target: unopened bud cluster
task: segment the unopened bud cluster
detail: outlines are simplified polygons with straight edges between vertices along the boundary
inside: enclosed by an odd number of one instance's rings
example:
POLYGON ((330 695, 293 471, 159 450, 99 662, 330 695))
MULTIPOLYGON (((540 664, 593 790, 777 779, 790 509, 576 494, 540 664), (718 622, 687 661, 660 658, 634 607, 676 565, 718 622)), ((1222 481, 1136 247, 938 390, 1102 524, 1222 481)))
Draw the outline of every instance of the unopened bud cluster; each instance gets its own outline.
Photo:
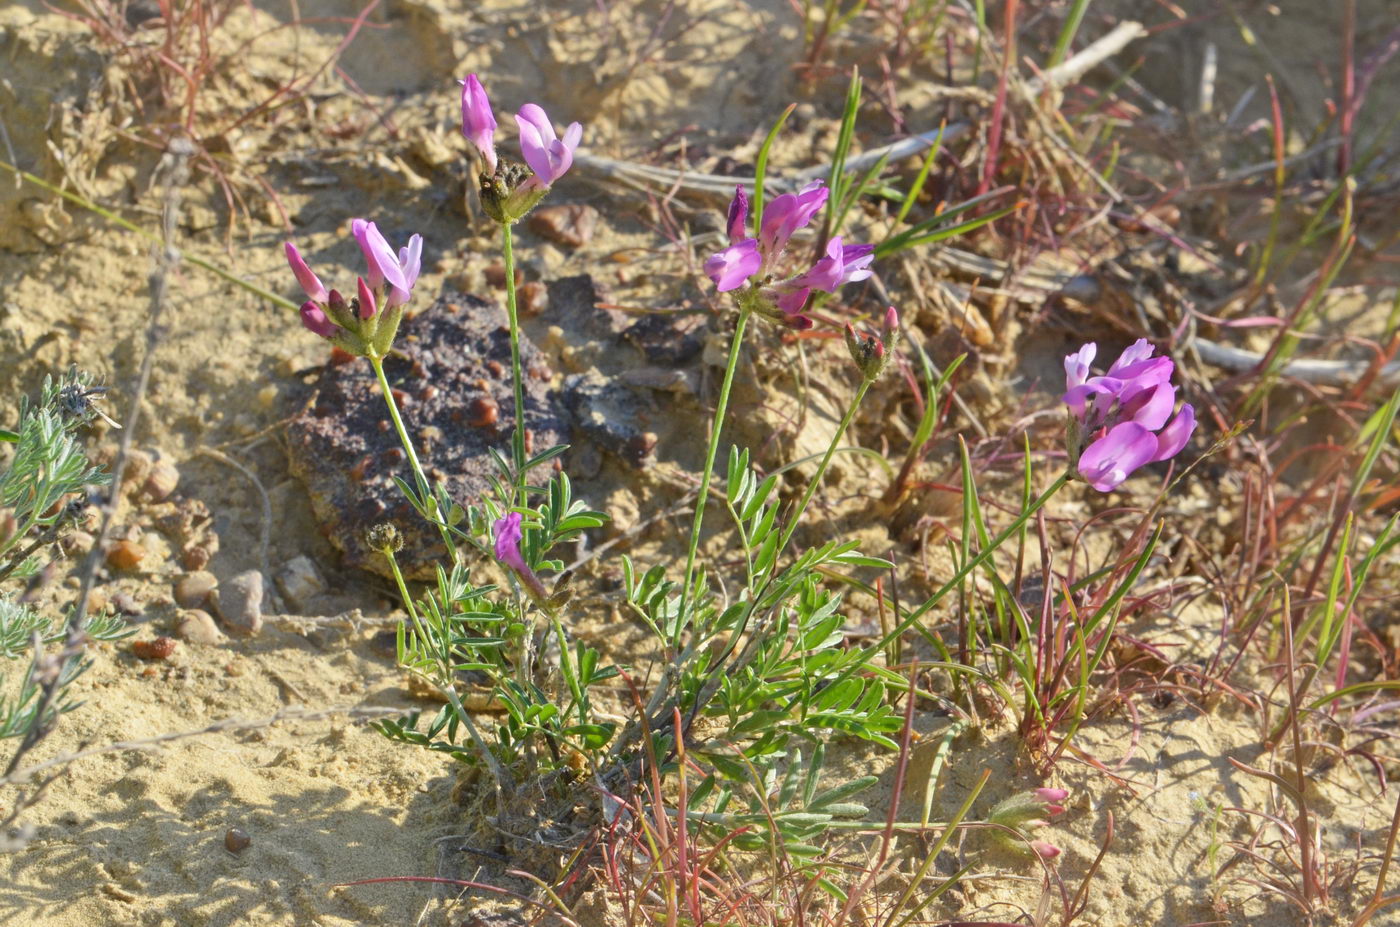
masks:
POLYGON ((858 333, 850 323, 845 324, 845 342, 851 357, 865 380, 872 381, 878 378, 887 365, 900 337, 898 312, 891 306, 887 310, 880 334, 858 333))
MULTIPOLYGON (((1063 801, 1069 796, 1068 790, 1057 788, 1039 788, 1012 796, 996 805, 987 818, 988 822, 1012 829, 1027 839, 1031 850, 1044 859, 1052 859, 1062 852, 1060 848, 1046 841, 1032 838, 1032 832, 1050 825, 1049 819, 1064 813, 1063 801)), ((1007 834, 1001 833, 1001 839, 1010 846, 1024 848, 1025 844, 1012 841, 1007 834)))

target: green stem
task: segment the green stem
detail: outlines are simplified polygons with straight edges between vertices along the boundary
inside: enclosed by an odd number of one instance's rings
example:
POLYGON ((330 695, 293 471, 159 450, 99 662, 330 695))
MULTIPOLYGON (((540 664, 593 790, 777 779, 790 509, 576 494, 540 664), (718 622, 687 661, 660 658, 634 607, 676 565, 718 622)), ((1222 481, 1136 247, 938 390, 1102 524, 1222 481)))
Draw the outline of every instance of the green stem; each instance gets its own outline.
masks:
POLYGON ((780 539, 777 551, 773 559, 774 564, 780 558, 822 479, 837 448, 873 381, 863 377, 862 383, 845 413, 843 418, 802 498, 797 507, 790 516, 789 523, 780 539))
POLYGON ((701 479, 689 541, 685 574, 681 591, 674 638, 672 645, 674 649, 679 649, 680 637, 684 622, 685 609, 693 580, 695 563, 712 475, 728 404, 746 327, 751 312, 748 308, 741 306, 730 349, 725 373, 717 403, 711 435, 701 479))
MULTIPOLYGON (((435 685, 454 708, 478 751, 500 786, 507 793, 513 793, 514 781, 492 753, 456 693, 453 678, 453 662, 450 643, 443 628, 436 635, 430 634, 417 612, 392 548, 382 551, 389 561, 399 592, 421 642, 424 647, 435 647, 440 642, 442 651, 434 655, 438 658, 438 670, 443 676, 442 680, 426 679, 429 683, 435 685)), ((400 666, 404 665, 403 636, 399 633, 396 657, 400 666)))
POLYGON ((510 222, 502 222, 502 242, 511 355, 515 416, 515 426, 512 445, 517 485, 520 490, 520 504, 525 505, 525 412, 523 378, 520 350, 520 339, 513 253, 513 242, 510 222))
POLYGON ((374 370, 396 431, 411 467, 419 495, 430 515, 430 519, 438 528, 452 563, 458 563, 457 550, 439 510, 436 498, 432 492, 405 427, 384 370, 382 358, 368 356, 374 370))

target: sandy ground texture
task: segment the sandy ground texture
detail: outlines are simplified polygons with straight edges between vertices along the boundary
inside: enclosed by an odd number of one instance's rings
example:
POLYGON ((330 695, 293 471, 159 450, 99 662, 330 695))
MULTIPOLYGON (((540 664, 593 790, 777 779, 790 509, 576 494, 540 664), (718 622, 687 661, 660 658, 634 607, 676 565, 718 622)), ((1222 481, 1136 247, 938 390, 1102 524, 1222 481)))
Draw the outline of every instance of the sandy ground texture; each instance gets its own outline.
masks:
MULTIPOLYGON (((467 845, 451 760, 386 741, 367 722, 384 709, 436 711, 408 687, 384 635, 399 615, 383 577, 349 567, 313 512, 312 493, 290 469, 284 426, 312 400, 326 347, 290 314, 188 263, 177 270, 135 443, 179 472, 176 489, 160 501, 131 494, 118 530, 144 554, 131 569, 104 568, 98 601, 127 613, 144 640, 192 621, 175 589, 189 571, 203 568, 226 591, 253 570, 266 578, 261 631, 250 637, 210 628, 159 664, 138 660, 128 642, 99 647, 77 689, 84 702, 26 761, 183 731, 195 736, 75 760, 27 815, 22 850, 0 855, 0 925, 469 924, 491 904, 428 884, 341 885, 383 876, 500 877, 499 866, 467 845)), ((291 236, 319 269, 357 266, 348 220, 372 212, 394 242, 418 231, 426 238, 423 292, 460 291, 501 299, 491 224, 475 212, 453 78, 480 72, 500 113, 534 99, 560 122, 585 121, 590 152, 665 166, 744 172, 773 117, 791 100, 803 101, 773 157, 782 172, 822 164, 834 138, 846 78, 832 68, 799 80, 801 20, 780 0, 619 4, 402 1, 375 6, 360 24, 354 2, 313 0, 295 5, 305 24, 292 30, 288 5, 220 3, 214 50, 238 59, 203 85, 196 132, 209 155, 180 194, 179 247, 262 287, 292 296, 280 244, 291 236), (300 89, 242 121, 237 117, 287 83, 300 89)), ((677 222, 697 235, 719 230, 719 199, 679 198, 671 208, 581 167, 554 192, 557 202, 586 210, 595 226, 582 242, 529 225, 519 233, 523 279, 534 285, 588 273, 598 285, 598 315, 530 313, 525 329, 548 358, 556 388, 571 374, 628 380, 641 445, 629 459, 606 430, 581 441, 579 494, 616 518, 605 539, 645 560, 683 552, 680 516, 702 450, 685 436, 702 433, 723 332, 701 313, 715 304, 677 222), (663 309, 702 319, 684 360, 618 337, 644 313, 663 309)), ((1266 807, 1267 788, 1226 761, 1260 764, 1260 721, 1227 699, 1206 707, 1184 698, 1102 710, 1079 736, 1089 762, 1062 762, 1053 782, 1073 790, 1055 839, 1067 851, 1056 864, 1071 895, 1096 857, 1111 814, 1116 828, 1081 924, 1292 924, 1294 911, 1245 887, 1211 884, 1212 846, 1248 832, 1243 815, 1219 816, 1219 807, 1266 807)), ((131 384, 143 352, 151 242, 32 188, 0 180, 0 409, 74 361, 115 386, 131 384)), ((35 0, 0 7, 0 115, 19 164, 154 230, 161 201, 147 98, 137 61, 35 0)), ((974 347, 962 396, 991 429, 1055 404, 1047 383, 1082 332, 996 299, 957 317, 937 298, 918 302, 900 289, 937 359, 974 347)), ((768 332, 740 378, 737 432, 771 462, 822 450, 853 386, 835 343, 786 341, 768 332)), ((879 511, 863 493, 883 472, 865 458, 840 457, 814 530, 861 537, 871 555, 896 550, 913 596, 946 564, 934 522, 957 513, 948 449, 923 489, 896 511, 879 511)), ((1033 864, 969 841, 962 848, 974 871, 940 903, 944 918, 1018 920, 1060 902, 1033 864)), ((950 814, 985 767, 995 772, 984 803, 1043 783, 1010 725, 994 720, 955 741, 954 762, 934 797, 935 816, 950 814)), ((1149 43, 1143 82, 1169 106, 1194 110, 1200 39, 1224 46, 1219 94, 1232 104, 1261 71, 1232 30, 1149 43)), ((1355 859, 1382 840, 1392 799, 1362 767, 1339 762, 1310 783, 1335 825, 1323 837, 1338 858, 1355 859)), ((603 556, 584 575, 597 606, 577 634, 644 671, 652 657, 616 606, 616 565, 603 556)), ((1158 616, 1129 632, 1187 665, 1215 654, 1219 608, 1199 597, 1179 614, 1158 616)), ((872 144, 939 124, 941 64, 906 76, 897 120, 872 104, 872 144)), ((900 383, 874 392, 855 434, 864 447, 903 449, 913 421, 900 383)), ((1293 3, 1293 25, 1273 17, 1265 45, 1297 63, 1315 59, 1307 37, 1333 27, 1312 4, 1293 3)), ((838 744, 834 764, 882 777, 868 800, 878 821, 888 808, 892 757, 838 744)), ((831 42, 832 59, 879 74, 881 45, 873 35, 845 32, 831 42)), ((1171 513, 1223 538, 1213 486, 1194 486, 1171 513)), ((32 595, 55 613, 75 597, 65 566, 32 595)), ((1187 547, 1152 582, 1191 584, 1187 547)), ((1060 513, 1080 519, 1101 503, 1084 493, 1065 495, 1060 513)), ((1177 156, 1163 147, 1133 163, 1145 173, 1177 156)), ((932 710, 917 726, 931 744, 947 721, 932 710)), ((851 620, 875 626, 874 608, 855 603, 851 620)), ((1015 477, 986 489, 1016 496, 1015 477)), ((111 431, 93 435, 94 449, 111 449, 111 431)), ((1341 914, 1361 896, 1342 893, 1341 914)))

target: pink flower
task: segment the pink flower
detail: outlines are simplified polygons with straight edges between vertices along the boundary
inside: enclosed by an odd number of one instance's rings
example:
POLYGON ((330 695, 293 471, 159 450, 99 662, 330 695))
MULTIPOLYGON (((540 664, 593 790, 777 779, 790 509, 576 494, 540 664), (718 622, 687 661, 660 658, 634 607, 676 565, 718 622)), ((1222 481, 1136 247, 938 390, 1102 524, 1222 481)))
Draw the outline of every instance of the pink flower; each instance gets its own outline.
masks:
POLYGON ((704 270, 716 285, 719 292, 727 292, 742 286, 747 279, 759 271, 763 257, 759 254, 758 243, 755 239, 745 239, 712 256, 705 262, 704 270))
POLYGON ((497 560, 514 572, 532 596, 538 600, 545 598, 546 594, 543 584, 533 572, 525 560, 520 548, 523 537, 522 524, 522 514, 515 512, 509 512, 492 524, 495 540, 494 552, 497 560))
POLYGON ((308 299, 315 303, 323 303, 327 298, 327 292, 321 281, 310 269, 301 257, 296 247, 290 242, 285 242, 285 251, 287 259, 293 273, 308 299))
POLYGON ((526 103, 515 117, 518 126, 523 157, 535 174, 533 181, 537 187, 550 187, 571 168, 574 152, 581 140, 582 126, 576 122, 569 125, 562 140, 557 137, 553 126, 544 110, 536 104, 526 103))
POLYGON ((476 75, 472 73, 466 80, 458 81, 462 84, 461 105, 463 134, 479 153, 488 173, 495 173, 497 166, 497 158, 494 146, 494 133, 498 125, 485 92, 476 75))
POLYGON ((846 283, 867 279, 874 273, 868 268, 873 260, 874 246, 869 244, 843 245, 840 235, 831 239, 827 246, 826 255, 817 261, 809 271, 790 280, 783 286, 815 288, 832 294, 846 283))
POLYGON ((515 512, 510 512, 494 522, 495 546, 496 559, 519 574, 529 570, 520 549, 520 544, 523 538, 522 525, 522 514, 515 512))
POLYGON ((774 303, 788 318, 789 323, 794 329, 805 330, 812 328, 814 323, 811 318, 805 315, 803 311, 811 291, 809 287, 783 291, 778 291, 774 303))
POLYGON ((1061 849, 1054 845, 1042 840, 1035 840, 1030 842, 1031 849, 1039 856, 1043 859, 1048 860, 1053 859, 1062 853, 1061 849))
POLYGON ((332 337, 339 331, 339 327, 327 317, 326 313, 316 302, 306 301, 300 308, 300 315, 304 327, 316 334, 327 338, 332 337))
POLYGON ((1100 491, 1107 492, 1122 484, 1135 470, 1148 463, 1169 459, 1183 449, 1197 425, 1193 406, 1185 403, 1173 419, 1177 389, 1169 382, 1175 369, 1170 357, 1154 357, 1154 347, 1144 339, 1140 339, 1120 354, 1105 376, 1090 376, 1089 368, 1097 349, 1091 342, 1065 358, 1067 392, 1062 397, 1074 416, 1071 442, 1071 460, 1076 458, 1079 475, 1100 491))
POLYGON ((378 290, 386 283, 399 289, 407 290, 408 286, 397 256, 375 224, 357 217, 351 222, 352 233, 360 245, 368 266, 367 281, 371 289, 378 290))
POLYGON ((806 226, 826 202, 830 192, 819 179, 809 184, 797 193, 782 194, 772 200, 764 212, 759 237, 761 248, 766 257, 772 258, 785 249, 789 240, 797 230, 806 226))
POLYGON ((403 290, 393 286, 385 304, 388 308, 406 303, 411 296, 411 292, 420 274, 421 266, 422 239, 420 235, 415 234, 410 237, 408 244, 399 251, 399 263, 406 286, 403 290))

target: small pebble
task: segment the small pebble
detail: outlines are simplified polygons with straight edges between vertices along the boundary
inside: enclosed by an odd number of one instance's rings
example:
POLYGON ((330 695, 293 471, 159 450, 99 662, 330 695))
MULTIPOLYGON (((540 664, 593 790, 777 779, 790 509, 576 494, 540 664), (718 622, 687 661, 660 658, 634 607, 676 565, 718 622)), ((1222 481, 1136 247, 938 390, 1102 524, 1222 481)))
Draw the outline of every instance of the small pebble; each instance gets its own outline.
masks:
POLYGON ((106 558, 108 565, 117 570, 133 570, 139 565, 146 555, 145 549, 140 543, 129 540, 115 542, 107 551, 106 558))
POLYGON ((219 629, 213 617, 206 611, 195 609, 179 611, 175 624, 174 631, 176 637, 188 643, 206 645, 216 645, 224 642, 227 638, 219 629))
POLYGON ((563 204, 539 208, 533 211, 528 221, 529 229, 553 242, 573 248, 581 247, 591 240, 597 223, 598 211, 592 206, 581 204, 563 204))
POLYGON ((17 529, 17 521, 13 512, 6 508, 0 508, 0 543, 4 543, 14 534, 17 529))
POLYGON ((299 555, 286 563, 276 576, 276 583, 289 605, 298 610, 303 610, 310 600, 325 589, 325 584, 311 559, 304 555, 299 555))
POLYGON ((548 305, 548 291, 546 285, 540 281, 532 281, 522 285, 517 293, 520 312, 523 316, 532 317, 544 311, 548 305))
POLYGON ((257 402, 260 407, 265 409, 269 409, 276 403, 279 393, 277 386, 269 384, 261 388, 257 394, 257 402))
POLYGON ((173 592, 176 603, 184 609, 197 609, 204 606, 213 590, 218 584, 218 580, 213 574, 203 570, 195 570, 184 574, 174 583, 173 592))
POLYGON ((168 460, 162 459, 154 462, 143 486, 142 495, 145 499, 154 502, 163 502, 173 493, 179 482, 179 473, 176 467, 168 460))
POLYGON ((145 609, 139 600, 129 593, 123 591, 119 591, 111 596, 111 605, 120 613, 127 616, 133 616, 141 614, 145 609))
POLYGON ((106 610, 108 606, 108 594, 103 588, 92 588, 88 594, 86 610, 88 614, 95 614, 100 613, 106 610))
POLYGON ((207 547, 197 545, 188 548, 181 553, 181 564, 186 570, 195 571, 202 571, 212 558, 211 552, 207 547))
POLYGON ((228 829, 225 835, 224 842, 225 849, 232 853, 237 854, 241 853, 251 845, 251 838, 242 828, 234 827, 228 829))
POLYGON ((141 659, 151 661, 165 660, 173 653, 176 647, 176 642, 170 637, 162 636, 150 641, 140 640, 132 642, 132 652, 141 659))
POLYGON ((498 419, 498 406, 491 398, 478 397, 469 403, 467 409, 467 423, 473 427, 488 427, 494 425, 498 419))
MULTIPOLYGON (((85 531, 78 530, 70 533, 63 538, 63 547, 70 555, 85 554, 90 551, 95 541, 93 535, 85 531)), ((0 542, 3 542, 5 535, 4 527, 0 523, 0 542)))
POLYGON ((260 632, 263 622, 261 610, 264 596, 264 581, 261 573, 255 569, 239 574, 215 589, 211 595, 211 600, 220 618, 231 633, 240 636, 254 636, 260 632))
MULTIPOLYGON (((122 476, 122 487, 124 492, 129 495, 142 491, 156 460, 149 452, 138 449, 132 449, 127 456, 124 470, 122 476)), ((116 458, 115 448, 111 457, 116 458)))

